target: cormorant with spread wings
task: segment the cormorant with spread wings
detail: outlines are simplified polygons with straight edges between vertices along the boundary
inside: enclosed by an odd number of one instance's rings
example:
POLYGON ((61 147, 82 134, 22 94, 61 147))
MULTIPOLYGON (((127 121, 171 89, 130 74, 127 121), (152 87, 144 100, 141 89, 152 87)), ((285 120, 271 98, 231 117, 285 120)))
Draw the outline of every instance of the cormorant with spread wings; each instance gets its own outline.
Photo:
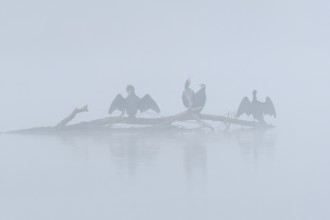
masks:
POLYGON ((248 97, 243 98, 236 114, 237 119, 238 118, 243 114, 249 115, 248 116, 252 115, 254 119, 258 121, 259 122, 263 122, 264 124, 264 115, 268 115, 272 116, 276 118, 276 111, 274 106, 273 103, 269 97, 266 98, 265 102, 261 102, 257 100, 257 92, 255 89, 253 92, 253 98, 251 102, 248 97))
POLYGON ((115 98, 110 107, 108 113, 111 114, 116 110, 117 110, 121 111, 123 116, 126 112, 127 113, 129 117, 135 117, 138 112, 138 111, 143 112, 147 111, 148 110, 152 110, 158 113, 160 112, 160 109, 156 102, 152 99, 150 95, 146 95, 142 98, 138 97, 135 92, 135 88, 131 85, 128 85, 126 89, 128 96, 125 98, 120 94, 115 98))
POLYGON ((200 113, 204 107, 206 103, 206 86, 205 84, 201 84, 201 89, 195 93, 190 87, 191 81, 188 79, 185 84, 185 87, 182 95, 182 99, 184 106, 188 109, 197 109, 196 112, 200 113))

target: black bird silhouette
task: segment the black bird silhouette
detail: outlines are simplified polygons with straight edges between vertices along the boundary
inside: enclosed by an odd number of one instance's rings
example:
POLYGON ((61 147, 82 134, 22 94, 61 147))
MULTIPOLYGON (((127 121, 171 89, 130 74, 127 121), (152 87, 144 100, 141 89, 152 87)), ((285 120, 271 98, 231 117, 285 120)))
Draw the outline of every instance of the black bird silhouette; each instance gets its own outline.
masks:
POLYGON ((269 97, 267 97, 265 102, 261 102, 257 100, 257 92, 255 89, 253 92, 253 98, 251 102, 248 98, 249 97, 244 97, 240 104, 240 105, 236 114, 237 119, 238 118, 243 114, 249 115, 248 116, 252 115, 254 119, 258 121, 259 122, 264 122, 264 115, 268 115, 273 116, 276 118, 276 111, 274 106, 273 103, 269 97))
POLYGON ((191 81, 188 79, 185 84, 185 88, 182 95, 182 100, 185 107, 189 109, 197 109, 197 112, 201 112, 204 107, 206 103, 206 86, 205 84, 201 84, 201 89, 197 92, 195 93, 190 87, 191 81))
POLYGON ((138 97, 135 92, 135 88, 131 85, 128 85, 126 89, 126 90, 128 94, 127 98, 125 98, 120 94, 117 95, 117 96, 112 103, 109 109, 108 113, 111 114, 116 110, 117 110, 121 111, 123 116, 126 112, 127 113, 129 117, 135 117, 138 112, 138 111, 143 112, 144 112, 150 109, 158 113, 160 112, 160 109, 156 102, 152 99, 150 95, 146 95, 142 98, 138 97))
POLYGON ((186 80, 183 94, 182 95, 182 99, 183 103, 186 108, 191 108, 193 106, 194 92, 190 87, 191 82, 189 78, 188 80, 186 80))
POLYGON ((203 109, 206 103, 207 98, 206 97, 206 85, 204 84, 200 84, 201 88, 199 91, 195 93, 193 101, 193 108, 201 108, 197 111, 200 112, 203 110, 203 109))

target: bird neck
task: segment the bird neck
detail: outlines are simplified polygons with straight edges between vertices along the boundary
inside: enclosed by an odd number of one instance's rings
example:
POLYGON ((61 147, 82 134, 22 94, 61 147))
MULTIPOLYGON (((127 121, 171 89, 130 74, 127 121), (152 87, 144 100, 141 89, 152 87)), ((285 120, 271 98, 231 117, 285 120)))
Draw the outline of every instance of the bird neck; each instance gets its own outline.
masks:
POLYGON ((127 95, 130 96, 135 96, 136 95, 134 90, 130 91, 131 92, 127 95))
POLYGON ((255 95, 253 95, 253 100, 251 101, 255 102, 259 101, 257 100, 257 96, 255 95))
POLYGON ((185 89, 187 90, 190 86, 190 81, 188 79, 185 83, 185 89))

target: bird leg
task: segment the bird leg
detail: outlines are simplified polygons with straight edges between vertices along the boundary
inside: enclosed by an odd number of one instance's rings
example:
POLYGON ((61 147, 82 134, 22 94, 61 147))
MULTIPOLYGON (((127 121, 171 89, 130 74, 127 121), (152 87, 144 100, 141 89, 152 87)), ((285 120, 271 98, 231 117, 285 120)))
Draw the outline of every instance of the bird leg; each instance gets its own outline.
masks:
POLYGON ((212 126, 205 122, 201 120, 198 114, 194 113, 192 113, 191 116, 198 122, 205 127, 206 127, 212 130, 213 132, 214 130, 214 128, 212 126))
POLYGON ((125 111, 123 111, 120 116, 119 116, 112 121, 112 122, 107 125, 108 127, 112 127, 114 124, 119 123, 117 122, 121 120, 119 119, 122 119, 125 113, 125 111))
POLYGON ((189 107, 189 109, 188 109, 191 114, 198 112, 199 112, 204 108, 202 107, 189 107))
POLYGON ((152 126, 153 127, 160 127, 172 124, 173 122, 178 121, 182 118, 183 118, 189 114, 190 113, 188 109, 187 111, 185 111, 176 115, 172 116, 171 119, 163 123, 152 126))

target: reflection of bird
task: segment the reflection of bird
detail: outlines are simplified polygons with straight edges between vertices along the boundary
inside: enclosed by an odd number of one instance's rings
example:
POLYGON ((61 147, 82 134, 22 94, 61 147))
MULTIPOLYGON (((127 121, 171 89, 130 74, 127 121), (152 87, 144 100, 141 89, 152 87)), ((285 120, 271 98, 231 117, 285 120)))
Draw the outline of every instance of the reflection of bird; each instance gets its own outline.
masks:
POLYGON ((253 98, 251 102, 248 98, 248 97, 243 98, 237 112, 236 117, 240 117, 243 113, 249 116, 252 115, 254 119, 260 122, 264 122, 264 115, 268 115, 273 116, 276 118, 276 111, 274 106, 273 103, 269 97, 267 97, 265 102, 261 102, 257 100, 257 92, 255 89, 253 92, 253 98))
POLYGON ((182 96, 183 103, 185 107, 189 109, 194 108, 194 109, 199 108, 197 111, 197 112, 201 112, 204 107, 206 103, 206 85, 204 84, 200 84, 201 88, 198 92, 194 93, 194 92, 190 87, 190 83, 192 82, 188 79, 185 84, 185 88, 183 93, 182 96))
POLYGON ((111 114, 116 110, 122 111, 122 116, 126 111, 129 117, 135 117, 138 111, 143 112, 144 112, 150 109, 158 113, 160 112, 160 110, 157 104, 150 96, 151 95, 146 95, 142 98, 139 98, 135 93, 135 89, 132 85, 128 85, 126 89, 126 90, 128 94, 127 98, 125 98, 121 95, 119 93, 112 103, 108 112, 110 114, 111 114))

